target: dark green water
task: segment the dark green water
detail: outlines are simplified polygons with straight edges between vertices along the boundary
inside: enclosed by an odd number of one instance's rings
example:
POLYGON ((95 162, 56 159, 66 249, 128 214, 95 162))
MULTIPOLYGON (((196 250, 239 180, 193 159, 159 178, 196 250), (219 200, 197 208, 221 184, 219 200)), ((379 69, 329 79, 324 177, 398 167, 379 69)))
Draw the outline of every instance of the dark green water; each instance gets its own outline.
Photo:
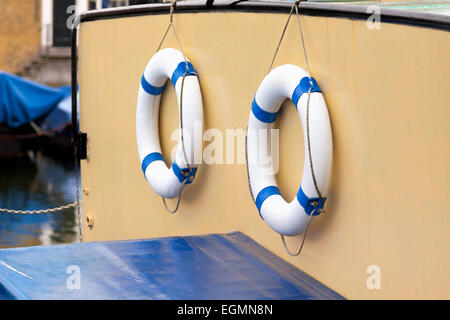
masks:
MULTIPOLYGON (((64 205, 76 200, 76 187, 75 174, 73 162, 63 162, 45 156, 40 153, 30 159, 10 160, 0 160, 0 207, 4 208, 29 210, 44 209, 64 205)), ((78 226, 74 207, 57 213, 30 215, 6 214, 0 212, 0 248, 67 243, 78 241, 78 226)))

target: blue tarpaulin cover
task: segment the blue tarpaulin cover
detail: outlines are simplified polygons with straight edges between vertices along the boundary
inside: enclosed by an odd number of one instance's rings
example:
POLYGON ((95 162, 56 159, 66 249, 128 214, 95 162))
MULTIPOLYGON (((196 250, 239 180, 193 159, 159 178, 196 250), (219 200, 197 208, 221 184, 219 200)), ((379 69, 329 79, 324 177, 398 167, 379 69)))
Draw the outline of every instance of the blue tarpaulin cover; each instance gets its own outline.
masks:
MULTIPOLYGON (((39 126, 42 130, 49 131, 58 132, 66 126, 71 124, 72 117, 71 115, 72 101, 71 94, 58 103, 57 107, 50 111, 40 123, 39 121, 39 126)), ((77 95, 77 102, 79 102, 79 95, 77 95)))
POLYGON ((0 250, 0 298, 7 299, 344 299, 342 297, 305 273, 271 253, 243 234, 236 232, 231 234, 177 237, 156 239, 103 242, 7 249, 0 250), (71 277, 79 275, 75 283, 71 277))
POLYGON ((66 86, 57 88, 53 88, 36 83, 11 74, 0 71, 0 124, 5 124, 9 127, 18 127, 28 123, 46 114, 56 107, 58 103, 71 94, 70 86, 66 86))

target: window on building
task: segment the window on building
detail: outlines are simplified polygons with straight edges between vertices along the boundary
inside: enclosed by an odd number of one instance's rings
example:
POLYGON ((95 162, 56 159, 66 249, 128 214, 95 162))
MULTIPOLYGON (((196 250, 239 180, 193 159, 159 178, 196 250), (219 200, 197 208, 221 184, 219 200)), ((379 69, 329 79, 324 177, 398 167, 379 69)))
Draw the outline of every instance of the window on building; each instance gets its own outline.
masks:
POLYGON ((129 5, 138 5, 143 4, 158 3, 162 3, 169 0, 129 0, 129 5))
POLYGON ((127 0, 111 0, 107 1, 109 2, 109 7, 114 7, 127 6, 129 5, 129 1, 127 0))
POLYGON ((67 11, 67 8, 75 4, 75 0, 55 0, 53 3, 53 47, 70 47, 71 43, 71 30, 67 26, 67 20, 70 15, 67 11))

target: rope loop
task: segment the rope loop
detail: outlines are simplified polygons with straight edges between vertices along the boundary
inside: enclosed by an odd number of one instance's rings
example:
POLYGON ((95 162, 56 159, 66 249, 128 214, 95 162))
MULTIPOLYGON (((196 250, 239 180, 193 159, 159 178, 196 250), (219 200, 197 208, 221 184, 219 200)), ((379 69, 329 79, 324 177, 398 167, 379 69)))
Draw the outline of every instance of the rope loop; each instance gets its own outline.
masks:
POLYGON ((162 200, 166 210, 171 214, 173 214, 177 212, 179 208, 181 200, 181 197, 182 191, 184 187, 187 180, 184 180, 181 186, 178 194, 176 207, 173 209, 169 209, 169 208, 166 202, 166 198, 162 197, 162 200))
POLYGON ((315 217, 316 209, 314 209, 311 213, 308 219, 307 225, 303 234, 302 241, 298 250, 294 253, 292 252, 288 249, 284 235, 281 235, 282 242, 285 249, 287 253, 291 256, 299 256, 302 251, 305 241, 307 233, 315 217))

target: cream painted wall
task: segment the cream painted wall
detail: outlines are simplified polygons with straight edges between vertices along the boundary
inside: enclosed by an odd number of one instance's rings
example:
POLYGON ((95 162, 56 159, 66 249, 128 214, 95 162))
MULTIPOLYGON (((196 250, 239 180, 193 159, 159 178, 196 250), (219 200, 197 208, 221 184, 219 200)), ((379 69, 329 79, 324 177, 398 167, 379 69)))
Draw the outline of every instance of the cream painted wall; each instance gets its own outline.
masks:
MULTIPOLYGON (((202 165, 195 181, 184 194, 180 211, 173 216, 166 212, 160 199, 147 184, 140 169, 135 132, 136 97, 143 68, 155 51, 168 22, 168 15, 154 15, 82 23, 80 32, 79 65, 81 109, 80 114, 81 130, 88 133, 88 160, 82 162, 83 214, 95 217, 93 229, 84 226, 86 241, 157 237, 192 234, 219 233, 240 230, 270 250, 348 298, 376 299, 407 298, 450 298, 449 227, 450 180, 449 71, 450 33, 432 29, 383 23, 381 30, 368 30, 364 21, 306 16, 302 20, 312 73, 320 84, 329 108, 333 132, 334 156, 332 181, 325 212, 314 221, 301 257, 290 257, 285 253, 279 237, 260 218, 248 190, 245 164, 202 165), (382 275, 381 290, 368 290, 366 269, 370 265, 379 265, 382 275)), ((254 94, 265 75, 287 15, 266 13, 176 13, 174 22, 185 50, 198 72, 203 96, 206 128, 245 128, 254 94)), ((279 123, 281 127, 281 169, 277 177, 283 196, 289 200, 294 197, 301 179, 303 164, 303 144, 299 119, 290 101, 284 106, 279 123)), ((160 120, 165 159, 176 142, 169 141, 170 133, 179 125, 174 91, 170 84, 163 94, 160 120)), ((296 24, 291 22, 275 65, 291 63, 305 67, 296 24)), ((174 36, 170 34, 163 47, 176 47, 174 36)), ((287 241, 290 247, 298 247, 300 236, 287 241)))

